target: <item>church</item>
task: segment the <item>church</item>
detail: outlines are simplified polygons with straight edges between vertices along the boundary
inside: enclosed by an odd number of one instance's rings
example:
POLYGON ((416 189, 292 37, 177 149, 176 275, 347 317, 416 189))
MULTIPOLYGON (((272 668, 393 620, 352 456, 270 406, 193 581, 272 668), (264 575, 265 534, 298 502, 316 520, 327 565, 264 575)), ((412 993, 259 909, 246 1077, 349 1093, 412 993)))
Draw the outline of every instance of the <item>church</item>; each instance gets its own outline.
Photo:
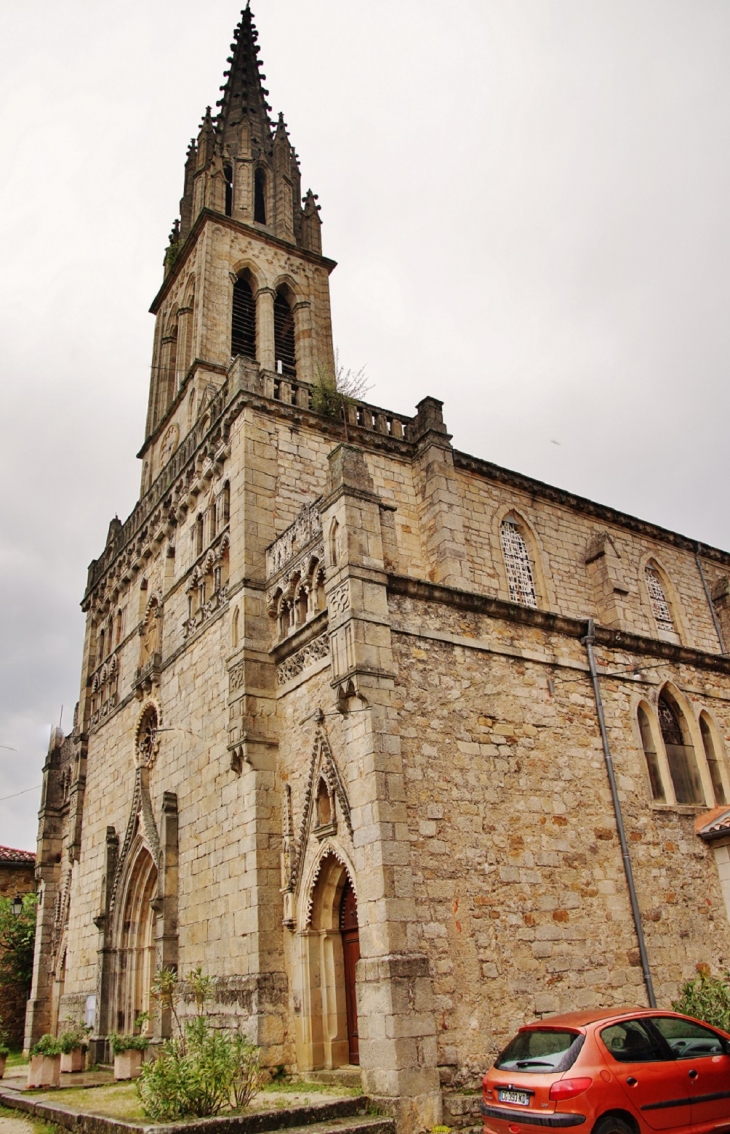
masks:
MULTIPOLYGON (((335 374, 329 292, 335 262, 324 255, 317 197, 302 191, 300 168, 283 116, 271 120, 251 11, 236 26, 217 113, 207 111, 185 161, 183 194, 152 309, 156 321, 139 500, 126 521, 112 520, 82 597, 86 623, 79 701, 70 735, 54 730, 44 770, 36 870, 40 897, 33 985, 26 1018, 26 1047, 70 1017, 89 1021, 93 1061, 106 1061, 112 1032, 129 1032, 149 1003, 155 970, 201 966, 214 980, 213 1016, 220 1027, 239 1027, 261 1047, 263 1063, 298 1074, 344 1068, 398 1117, 402 1131, 430 1129, 453 1091, 472 1088, 516 1027, 534 1017, 584 1007, 669 1002, 700 964, 718 970, 730 963, 730 554, 455 449, 440 402, 426 393, 410 417, 357 399, 318 396, 335 374)), ((164 1037, 167 1020, 147 1024, 153 1043, 164 1037)))

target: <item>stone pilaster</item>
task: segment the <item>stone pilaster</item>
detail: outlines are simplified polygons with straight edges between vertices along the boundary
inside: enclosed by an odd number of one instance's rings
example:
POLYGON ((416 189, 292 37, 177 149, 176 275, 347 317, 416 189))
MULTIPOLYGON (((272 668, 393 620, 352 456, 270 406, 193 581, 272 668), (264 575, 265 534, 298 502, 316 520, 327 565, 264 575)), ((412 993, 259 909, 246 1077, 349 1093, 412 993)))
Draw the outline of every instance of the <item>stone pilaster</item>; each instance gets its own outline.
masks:
POLYGON ((436 1031, 427 958, 417 951, 417 913, 414 897, 397 712, 393 704, 395 666, 391 643, 380 507, 362 452, 351 446, 341 444, 330 455, 328 492, 321 506, 328 563, 326 587, 331 647, 333 685, 345 720, 347 777, 352 814, 361 956, 356 974, 361 1065, 364 1091, 396 1107, 403 1131, 428 1128, 440 1121, 441 1099, 436 1060, 436 1031))
MULTIPOLYGON (((151 905, 156 913, 155 932, 155 970, 176 969, 178 964, 178 803, 176 794, 165 790, 163 797, 159 831, 160 857, 157 894, 151 905)), ((170 1036, 172 1024, 169 1011, 157 1015, 153 1022, 158 1038, 170 1036)))
POLYGON ((442 402, 427 396, 418 403, 416 416, 409 426, 408 437, 417 444, 415 463, 416 474, 415 479, 421 498, 422 528, 424 535, 430 581, 469 590, 474 588, 473 575, 466 551, 462 510, 462 494, 457 484, 450 436, 443 421, 442 402))

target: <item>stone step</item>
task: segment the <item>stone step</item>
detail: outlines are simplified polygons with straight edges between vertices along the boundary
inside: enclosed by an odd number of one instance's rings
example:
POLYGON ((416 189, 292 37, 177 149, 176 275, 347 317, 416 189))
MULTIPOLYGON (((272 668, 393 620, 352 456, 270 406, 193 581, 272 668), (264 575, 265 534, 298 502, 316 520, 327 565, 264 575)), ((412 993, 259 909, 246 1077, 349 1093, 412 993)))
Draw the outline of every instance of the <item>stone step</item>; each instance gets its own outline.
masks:
POLYGON ((354 1065, 345 1065, 336 1069, 311 1071, 301 1074, 302 1081, 313 1082, 342 1087, 361 1089, 362 1084, 361 1067, 354 1065))
POLYGON ((286 1129, 289 1134, 395 1134, 395 1124, 393 1119, 385 1115, 373 1116, 364 1115, 345 1119, 334 1119, 329 1122, 317 1123, 299 1127, 288 1127, 276 1129, 286 1129))

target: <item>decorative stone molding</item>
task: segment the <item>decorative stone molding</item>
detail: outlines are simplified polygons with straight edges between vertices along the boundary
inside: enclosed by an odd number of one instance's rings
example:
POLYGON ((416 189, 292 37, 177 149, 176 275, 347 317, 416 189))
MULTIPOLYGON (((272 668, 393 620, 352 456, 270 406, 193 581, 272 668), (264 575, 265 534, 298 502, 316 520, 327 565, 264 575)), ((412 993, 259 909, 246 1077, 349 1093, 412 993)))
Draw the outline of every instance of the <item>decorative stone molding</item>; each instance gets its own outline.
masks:
POLYGON ((292 524, 285 531, 266 551, 266 571, 267 581, 272 579, 301 558, 310 545, 322 539, 322 525, 318 508, 319 500, 303 507, 292 524))
MULTIPOLYGON (((298 650, 283 662, 277 666, 277 683, 280 687, 300 674, 307 667, 329 656, 330 652, 329 635, 325 632, 298 650)), ((231 691, 233 691, 233 669, 231 675, 231 691)))

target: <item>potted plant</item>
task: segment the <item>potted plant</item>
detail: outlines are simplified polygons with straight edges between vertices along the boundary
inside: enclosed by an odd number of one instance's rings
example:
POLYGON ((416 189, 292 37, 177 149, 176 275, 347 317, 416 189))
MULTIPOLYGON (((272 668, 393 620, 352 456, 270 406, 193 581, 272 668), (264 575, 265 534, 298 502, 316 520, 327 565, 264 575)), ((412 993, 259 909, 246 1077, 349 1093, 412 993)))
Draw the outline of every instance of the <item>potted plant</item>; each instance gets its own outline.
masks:
POLYGON ((111 1047, 114 1058, 114 1080, 126 1080, 135 1078, 139 1076, 144 1052, 150 1043, 148 1037, 143 1035, 122 1035, 114 1033, 111 1037, 111 1047))
POLYGON ((87 1042, 91 1027, 80 1023, 69 1022, 66 1028, 59 1038, 59 1042, 61 1046, 61 1072, 69 1072, 73 1073, 83 1071, 86 1063, 87 1042))
POLYGON ((42 1036, 31 1052, 31 1056, 28 1074, 27 1088, 46 1087, 60 1087, 60 1079, 61 1044, 59 1040, 49 1034, 42 1036))

